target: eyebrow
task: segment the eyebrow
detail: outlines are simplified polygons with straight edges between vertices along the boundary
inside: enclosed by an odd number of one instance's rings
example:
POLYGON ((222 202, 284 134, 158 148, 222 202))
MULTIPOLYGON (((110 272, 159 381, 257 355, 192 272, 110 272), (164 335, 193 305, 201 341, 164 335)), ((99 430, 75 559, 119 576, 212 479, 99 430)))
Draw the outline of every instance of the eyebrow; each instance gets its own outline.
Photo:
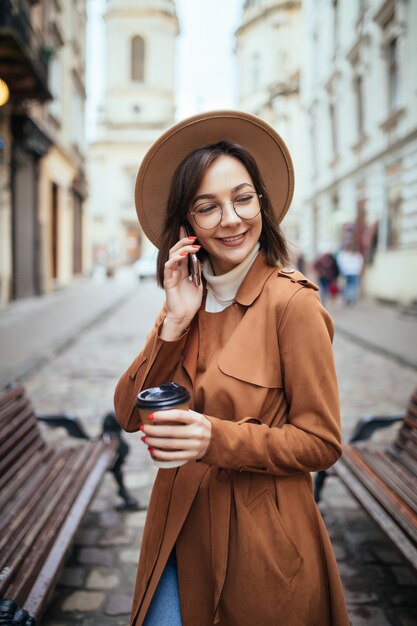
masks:
MULTIPOLYGON (((196 196, 192 204, 195 204, 198 200, 205 199, 216 199, 216 195, 214 194, 201 194, 197 196, 196 196)), ((231 193, 234 193, 238 191, 242 188, 246 186, 249 186, 253 188, 253 184, 245 182, 244 183, 240 183, 240 184, 231 189, 231 193)))

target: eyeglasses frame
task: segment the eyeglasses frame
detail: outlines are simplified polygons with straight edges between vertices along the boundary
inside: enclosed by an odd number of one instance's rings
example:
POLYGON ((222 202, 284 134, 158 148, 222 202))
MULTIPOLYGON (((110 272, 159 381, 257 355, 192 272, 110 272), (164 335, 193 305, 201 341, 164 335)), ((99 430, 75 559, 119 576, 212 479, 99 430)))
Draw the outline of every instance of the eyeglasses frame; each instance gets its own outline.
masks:
MULTIPOLYGON (((221 212, 219 221, 216 225, 209 228, 206 228, 199 225, 195 217, 195 210, 189 211, 187 212, 192 215, 194 220, 199 228, 203 230, 211 230, 217 227, 221 222, 223 218, 223 206, 226 204, 232 204, 234 211, 239 218, 239 219, 243 219, 247 221, 251 220, 258 216, 262 209, 262 201, 263 195, 252 191, 249 193, 255 193, 259 200, 259 210, 253 217, 249 218, 244 218, 240 216, 236 209, 233 201, 226 201, 220 204, 219 202, 212 202, 219 207, 221 212)), ((244 195, 243 194, 238 195, 244 195)))

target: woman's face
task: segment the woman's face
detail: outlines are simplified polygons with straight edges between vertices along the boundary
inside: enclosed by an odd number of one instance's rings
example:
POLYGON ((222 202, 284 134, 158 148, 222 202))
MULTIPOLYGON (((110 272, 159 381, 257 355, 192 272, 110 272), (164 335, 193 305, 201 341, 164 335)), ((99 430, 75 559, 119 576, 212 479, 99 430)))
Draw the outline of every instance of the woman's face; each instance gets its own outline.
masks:
POLYGON ((236 158, 224 155, 216 159, 207 170, 198 189, 190 210, 191 211, 204 204, 215 202, 221 205, 223 209, 222 221, 216 226, 208 230, 200 228, 196 222, 193 215, 188 214, 188 219, 194 230, 199 242, 208 254, 214 271, 216 275, 221 275, 231 270, 242 262, 252 250, 260 238, 262 227, 262 215, 260 211, 253 219, 243 219, 238 216, 233 207, 232 202, 238 196, 242 198, 242 194, 256 191, 251 178, 243 164, 236 158))

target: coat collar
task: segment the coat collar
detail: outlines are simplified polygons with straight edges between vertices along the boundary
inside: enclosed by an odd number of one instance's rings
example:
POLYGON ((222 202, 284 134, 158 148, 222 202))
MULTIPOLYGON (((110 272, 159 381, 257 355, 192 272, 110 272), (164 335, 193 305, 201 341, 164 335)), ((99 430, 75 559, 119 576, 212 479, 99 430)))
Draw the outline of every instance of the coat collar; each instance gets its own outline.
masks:
POLYGON ((278 271, 278 267, 273 267, 267 264, 264 251, 261 249, 239 288, 235 298, 236 302, 244 306, 250 306, 261 293, 266 282, 273 273, 278 271))

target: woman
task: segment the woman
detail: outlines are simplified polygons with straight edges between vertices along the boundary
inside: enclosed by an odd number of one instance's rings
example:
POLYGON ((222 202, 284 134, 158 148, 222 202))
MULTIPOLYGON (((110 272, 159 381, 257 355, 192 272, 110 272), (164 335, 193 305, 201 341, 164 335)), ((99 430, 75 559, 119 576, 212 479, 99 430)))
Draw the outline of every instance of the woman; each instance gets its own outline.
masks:
POLYGON ((188 389, 192 395, 191 410, 156 412, 141 430, 150 453, 156 460, 188 460, 180 468, 159 470, 154 486, 143 536, 131 625, 238 626, 345 626, 349 625, 338 571, 327 533, 313 499, 310 472, 328 468, 341 454, 338 397, 331 345, 332 321, 316 295, 317 288, 301 274, 287 267, 287 246, 279 225, 290 205, 294 181, 290 156, 281 138, 261 119, 238 111, 217 111, 190 118, 168 130, 149 150, 139 170, 136 187, 136 207, 144 232, 159 249, 158 278, 166 292, 166 303, 142 351, 119 381, 114 399, 119 422, 127 431, 138 431, 141 423, 134 405, 138 391, 172 380, 188 389), (204 285, 188 281, 188 256, 197 251, 203 266, 204 285), (157 426, 162 419, 185 424, 157 426), (187 238, 184 223, 195 234, 187 238))

